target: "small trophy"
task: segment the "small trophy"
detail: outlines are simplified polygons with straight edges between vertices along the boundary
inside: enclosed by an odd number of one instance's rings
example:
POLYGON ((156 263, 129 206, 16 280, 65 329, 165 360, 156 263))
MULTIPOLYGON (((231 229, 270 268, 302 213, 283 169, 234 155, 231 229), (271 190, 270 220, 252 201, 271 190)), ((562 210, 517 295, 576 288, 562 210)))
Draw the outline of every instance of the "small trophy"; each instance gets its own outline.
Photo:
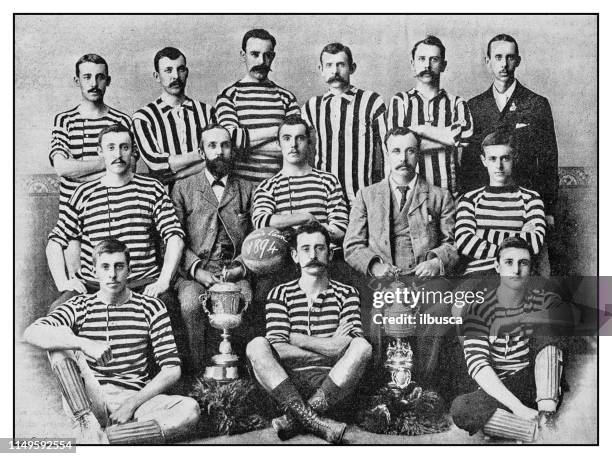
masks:
POLYGON ((221 337, 223 338, 219 346, 219 353, 212 357, 213 365, 206 367, 204 377, 220 382, 230 382, 238 379, 238 367, 239 357, 233 352, 230 340, 230 330, 239 326, 242 321, 242 316, 249 306, 250 299, 244 298, 238 285, 231 282, 222 282, 213 285, 208 291, 199 297, 205 313, 208 315, 211 326, 222 331, 221 337))
MULTIPOLYGON (((391 380, 386 384, 390 389, 397 393, 403 393, 412 381, 413 356, 413 352, 409 343, 406 338, 415 334, 416 328, 416 321, 418 314, 420 308, 407 306, 399 302, 395 302, 384 309, 384 316, 388 319, 384 321, 384 330, 386 335, 394 339, 394 342, 389 344, 386 352, 387 358, 384 365, 390 373, 391 380), (389 318, 393 318, 390 322, 389 318)), ((389 286, 392 292, 405 288, 405 284, 400 282, 396 273, 395 279, 389 286)))

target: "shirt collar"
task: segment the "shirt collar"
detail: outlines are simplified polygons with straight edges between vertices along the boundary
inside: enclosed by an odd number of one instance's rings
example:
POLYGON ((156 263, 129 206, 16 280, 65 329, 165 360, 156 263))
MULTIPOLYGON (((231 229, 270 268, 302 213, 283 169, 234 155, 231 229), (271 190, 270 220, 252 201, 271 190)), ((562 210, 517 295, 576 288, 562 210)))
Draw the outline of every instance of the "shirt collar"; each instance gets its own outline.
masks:
MULTIPOLYGON (((444 97, 447 97, 447 94, 444 88, 440 88, 438 94, 431 99, 429 100, 433 100, 444 97)), ((413 88, 409 91, 409 95, 417 95, 424 100, 424 96, 416 89, 418 88, 413 88)))
MULTIPOLYGON (((389 181, 390 187, 392 191, 397 191, 397 187, 402 185, 397 184, 394 179, 393 179, 391 174, 389 174, 389 181)), ((409 189, 409 191, 413 191, 415 188, 416 183, 418 176, 416 173, 409 183, 408 185, 409 189)))
POLYGON ((507 102, 512 96, 514 91, 515 91, 517 84, 517 80, 515 79, 511 86, 503 93, 500 93, 495 86, 495 84, 493 84, 493 94, 496 99, 500 99, 505 102, 507 102))
MULTIPOLYGON (((206 178, 211 186, 214 181, 217 180, 210 172, 206 167, 204 170, 206 178)), ((219 179, 225 186, 227 186, 227 183, 228 175, 226 175, 219 179)))
MULTIPOLYGON (((352 102, 355 96, 357 89, 357 88, 351 85, 347 90, 347 91, 342 94, 337 96, 346 100, 349 102, 352 102)), ((323 96, 323 100, 325 101, 335 96, 334 95, 330 90, 323 96)))
POLYGON ((161 97, 157 99, 156 103, 162 113, 167 115, 173 110, 175 110, 180 107, 183 107, 189 110, 194 111, 194 105, 193 100, 188 97, 186 97, 182 104, 176 107, 171 107, 173 106, 167 104, 161 97))

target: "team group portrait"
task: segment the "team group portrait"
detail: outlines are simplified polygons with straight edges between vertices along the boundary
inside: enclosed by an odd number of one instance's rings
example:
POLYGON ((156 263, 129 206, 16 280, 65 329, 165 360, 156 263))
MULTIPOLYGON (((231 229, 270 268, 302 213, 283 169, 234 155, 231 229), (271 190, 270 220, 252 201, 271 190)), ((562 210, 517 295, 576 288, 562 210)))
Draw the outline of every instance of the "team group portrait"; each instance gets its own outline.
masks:
POLYGON ((15 15, 15 101, 15 384, 14 437, 71 438, 79 445, 220 444, 304 445, 431 444, 594 444, 598 443, 597 247, 597 15, 15 15))

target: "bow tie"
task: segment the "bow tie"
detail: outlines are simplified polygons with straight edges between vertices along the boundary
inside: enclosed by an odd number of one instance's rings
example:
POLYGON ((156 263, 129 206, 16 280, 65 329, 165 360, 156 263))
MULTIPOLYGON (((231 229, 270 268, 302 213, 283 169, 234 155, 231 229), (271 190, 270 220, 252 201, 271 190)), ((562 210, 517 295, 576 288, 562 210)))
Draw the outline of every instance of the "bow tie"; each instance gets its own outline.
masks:
POLYGON ((211 185, 211 187, 217 186, 224 187, 225 187, 225 184, 219 179, 214 179, 211 185))

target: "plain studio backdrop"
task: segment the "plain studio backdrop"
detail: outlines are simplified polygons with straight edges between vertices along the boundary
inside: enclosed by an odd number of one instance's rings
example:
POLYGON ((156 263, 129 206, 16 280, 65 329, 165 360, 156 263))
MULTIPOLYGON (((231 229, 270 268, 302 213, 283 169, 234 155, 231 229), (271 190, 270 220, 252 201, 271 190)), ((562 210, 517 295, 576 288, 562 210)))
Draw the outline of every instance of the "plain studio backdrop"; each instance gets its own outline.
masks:
POLYGON ((277 38, 276 57, 270 77, 277 84, 293 92, 300 103, 327 90, 317 69, 320 51, 328 43, 338 41, 351 47, 357 69, 351 81, 358 87, 379 92, 387 104, 394 93, 414 87, 409 55, 413 44, 429 33, 438 36, 446 46, 447 71, 442 75, 441 86, 450 92, 468 99, 484 91, 493 82, 484 61, 488 39, 500 33, 511 34, 518 41, 522 62, 516 74, 522 84, 549 99, 553 112, 559 148, 559 165, 596 167, 597 75, 597 33, 595 16, 525 15, 202 15, 182 16, 155 15, 50 15, 46 16, 17 16, 15 21, 15 149, 17 174, 54 173, 48 159, 52 123, 55 115, 80 103, 80 94, 73 81, 75 61, 85 53, 98 53, 107 60, 112 81, 104 100, 111 106, 129 114, 160 96, 160 87, 153 77, 153 57, 158 50, 167 46, 177 47, 186 55, 189 74, 187 95, 212 105, 221 90, 241 78, 246 72, 239 55, 243 33, 252 28, 266 28, 277 38))

